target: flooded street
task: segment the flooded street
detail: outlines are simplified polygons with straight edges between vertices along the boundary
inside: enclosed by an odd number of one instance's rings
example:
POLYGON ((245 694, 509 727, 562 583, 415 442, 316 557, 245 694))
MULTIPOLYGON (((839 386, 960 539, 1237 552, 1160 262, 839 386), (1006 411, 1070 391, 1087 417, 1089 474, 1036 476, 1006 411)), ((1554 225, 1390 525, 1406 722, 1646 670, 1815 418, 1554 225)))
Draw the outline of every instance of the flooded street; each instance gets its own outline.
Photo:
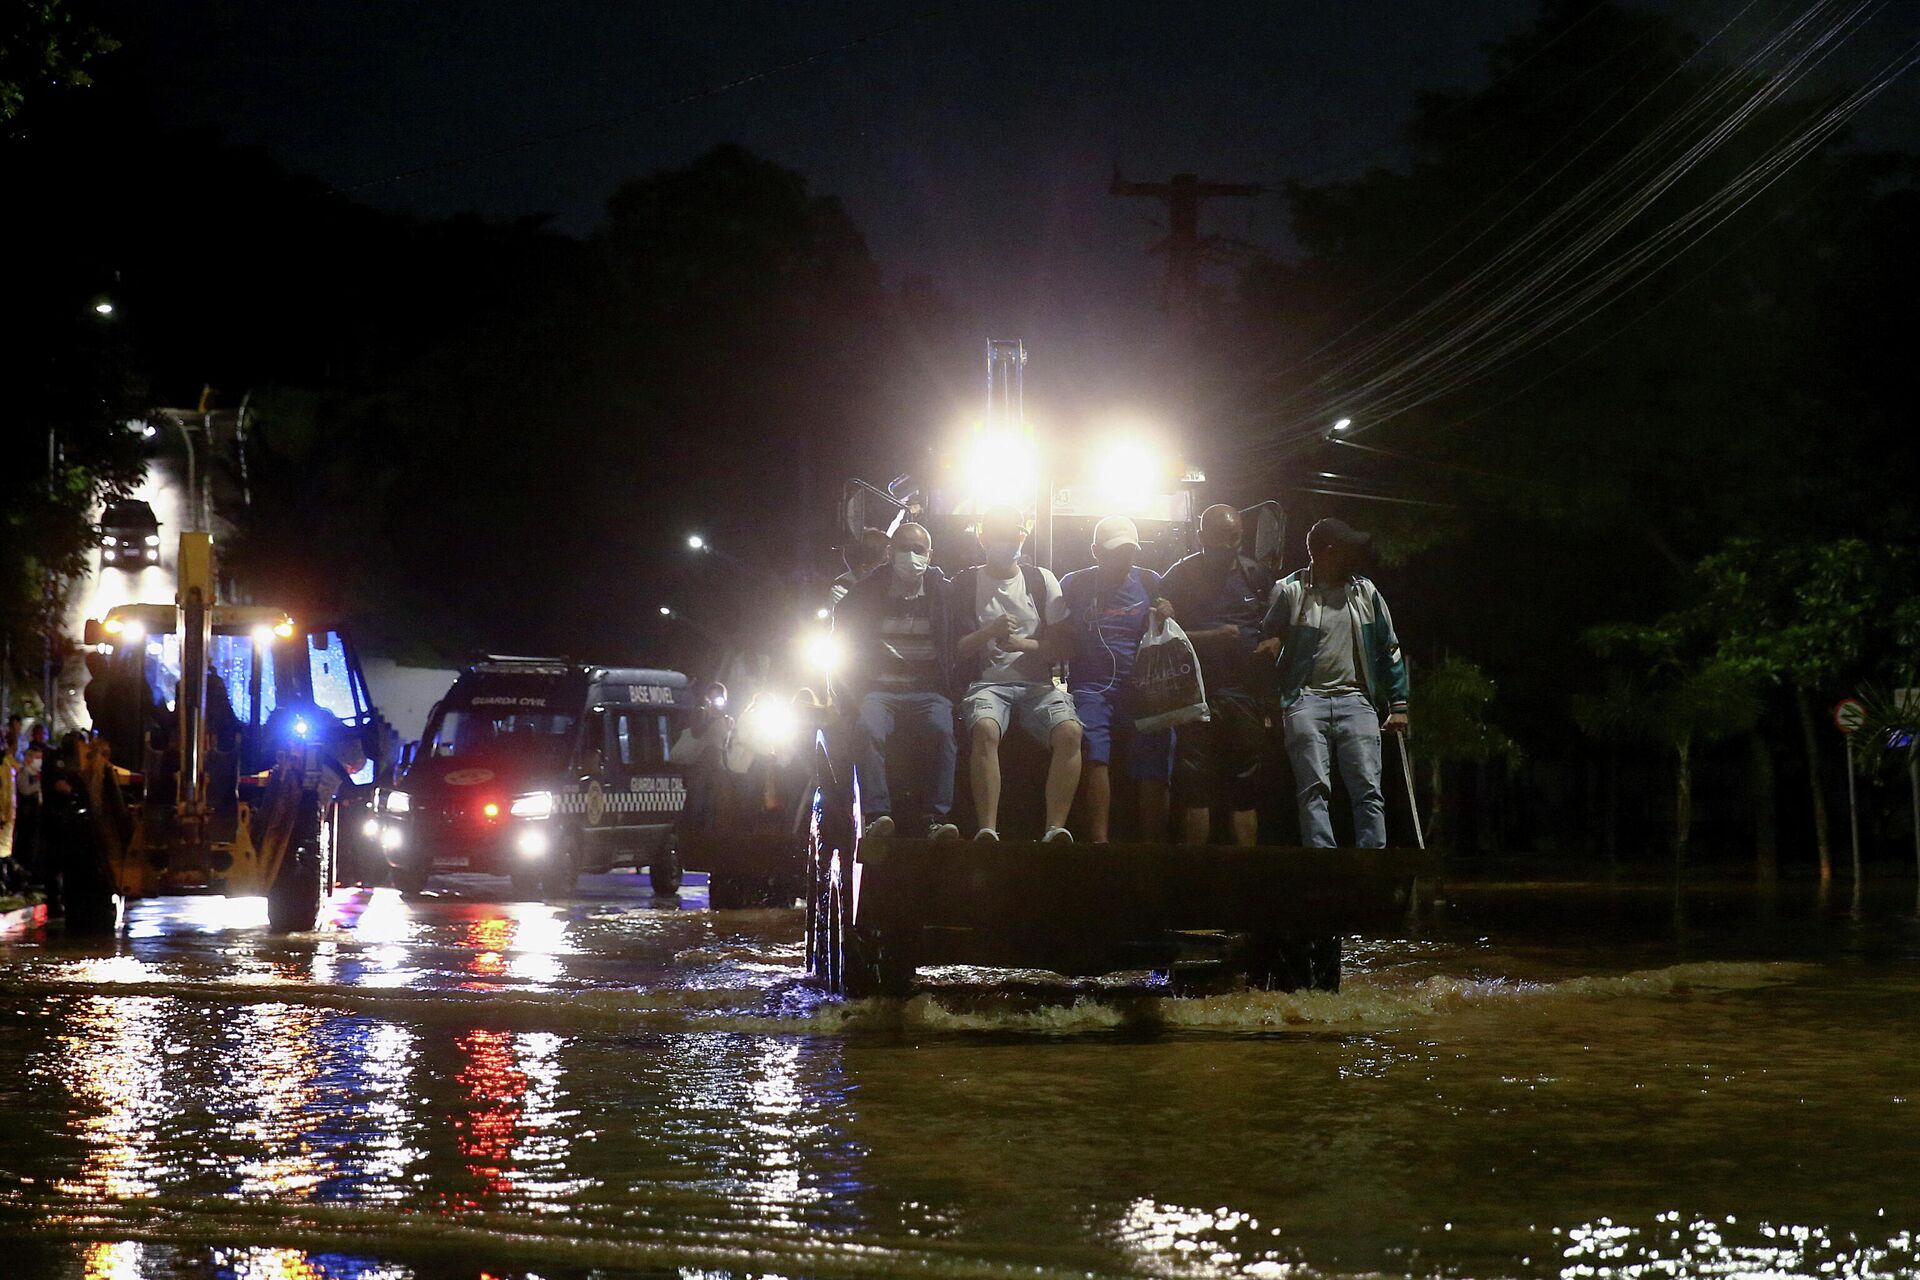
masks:
POLYGON ((986 984, 978 973, 942 972, 913 1000, 840 1004, 802 983, 798 912, 710 912, 696 883, 676 908, 647 899, 636 876, 585 877, 579 898, 558 906, 511 902, 504 882, 456 877, 416 904, 390 891, 341 891, 324 931, 273 939, 260 902, 173 898, 139 903, 118 942, 83 948, 30 925, 0 940, 0 1227, 5 1277, 406 1277, 1051 1275, 1912 1276, 1920 1268, 1920 951, 1910 883, 1894 884, 1858 918, 1799 889, 1763 902, 1741 887, 1461 882, 1415 941, 1350 944, 1342 993, 1173 999, 1140 975, 1098 983, 986 984))

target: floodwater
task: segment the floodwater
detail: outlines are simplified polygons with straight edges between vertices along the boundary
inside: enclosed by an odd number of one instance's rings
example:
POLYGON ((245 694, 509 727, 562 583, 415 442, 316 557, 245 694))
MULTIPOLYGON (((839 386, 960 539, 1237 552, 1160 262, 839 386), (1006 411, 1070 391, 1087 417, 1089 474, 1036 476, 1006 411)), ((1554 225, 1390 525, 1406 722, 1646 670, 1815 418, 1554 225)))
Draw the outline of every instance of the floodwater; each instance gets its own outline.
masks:
POLYGON ((1738 887, 1460 882, 1415 939, 1352 944, 1340 995, 1247 994, 1176 1000, 1146 981, 992 983, 980 972, 946 972, 912 1000, 840 1004, 803 983, 798 913, 708 911, 696 886, 676 910, 649 902, 632 876, 606 876, 563 906, 511 903, 501 882, 450 879, 437 899, 408 904, 389 891, 342 891, 322 932, 271 938, 260 902, 170 898, 138 905, 121 939, 85 948, 28 926, 0 945, 0 1277, 273 1277, 898 1276, 1920 1276, 1920 940, 1910 880, 1854 915, 1799 890, 1765 901, 1738 887))

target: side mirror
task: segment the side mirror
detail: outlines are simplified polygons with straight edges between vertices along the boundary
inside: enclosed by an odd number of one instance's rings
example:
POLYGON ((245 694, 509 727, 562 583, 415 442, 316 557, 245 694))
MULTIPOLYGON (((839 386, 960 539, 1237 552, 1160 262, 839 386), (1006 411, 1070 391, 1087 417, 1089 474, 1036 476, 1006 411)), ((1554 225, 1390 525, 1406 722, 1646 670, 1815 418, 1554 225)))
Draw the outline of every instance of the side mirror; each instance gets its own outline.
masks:
POLYGON ((1249 552, 1254 559, 1277 574, 1283 567, 1286 548, 1287 516, 1280 502, 1269 500, 1242 511, 1242 531, 1251 530, 1252 540, 1249 552))
POLYGON ((104 634, 101 621, 95 618, 89 618, 85 620, 83 631, 83 642, 90 646, 97 645, 102 642, 104 634))

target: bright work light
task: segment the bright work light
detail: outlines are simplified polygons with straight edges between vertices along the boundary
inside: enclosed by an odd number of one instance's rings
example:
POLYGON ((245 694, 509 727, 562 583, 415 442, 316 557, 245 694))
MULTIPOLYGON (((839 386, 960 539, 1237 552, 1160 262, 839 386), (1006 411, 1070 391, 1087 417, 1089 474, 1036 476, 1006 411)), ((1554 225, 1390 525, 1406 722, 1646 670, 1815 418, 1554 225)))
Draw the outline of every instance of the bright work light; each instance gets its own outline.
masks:
POLYGON ((762 753, 774 753, 789 749, 797 738, 799 731, 799 717, 792 704, 782 701, 771 701, 763 698, 752 705, 744 716, 739 729, 749 746, 762 753))
POLYGON ((1164 488, 1170 473, 1167 462, 1157 449, 1144 441, 1136 439, 1121 439, 1104 444, 1094 458, 1091 473, 1092 486, 1103 502, 1115 511, 1142 507, 1164 488))
POLYGON ((832 633, 823 631, 812 631, 803 635, 801 642, 803 659, 809 669, 829 674, 835 673, 844 659, 843 645, 832 633))
POLYGON ((979 510, 1004 504, 1027 512, 1033 507, 1040 481, 1040 466, 1037 448, 1030 431, 1002 428, 984 428, 968 440, 963 462, 963 475, 968 495, 979 510))

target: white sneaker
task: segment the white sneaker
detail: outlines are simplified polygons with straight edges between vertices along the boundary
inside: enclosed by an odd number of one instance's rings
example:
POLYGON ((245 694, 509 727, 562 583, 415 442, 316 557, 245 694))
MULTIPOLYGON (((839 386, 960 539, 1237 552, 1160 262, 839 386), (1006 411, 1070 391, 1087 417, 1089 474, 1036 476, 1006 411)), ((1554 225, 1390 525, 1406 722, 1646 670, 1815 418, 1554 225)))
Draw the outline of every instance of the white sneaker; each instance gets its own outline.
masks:
POLYGON ((977 842, 981 841, 988 842, 998 842, 1000 838, 998 834, 994 829, 982 827, 977 832, 974 838, 977 842))
POLYGON ((943 822, 936 822, 930 825, 928 832, 928 838, 934 840, 959 839, 959 830, 957 826, 951 823, 943 822))
POLYGON ((1063 827, 1055 827, 1048 830, 1043 838, 1043 843, 1072 843, 1074 839, 1070 831, 1063 827))
POLYGON ((877 816, 870 821, 863 832, 863 839, 882 839, 891 837, 895 831, 895 823, 891 816, 883 814, 877 816))

